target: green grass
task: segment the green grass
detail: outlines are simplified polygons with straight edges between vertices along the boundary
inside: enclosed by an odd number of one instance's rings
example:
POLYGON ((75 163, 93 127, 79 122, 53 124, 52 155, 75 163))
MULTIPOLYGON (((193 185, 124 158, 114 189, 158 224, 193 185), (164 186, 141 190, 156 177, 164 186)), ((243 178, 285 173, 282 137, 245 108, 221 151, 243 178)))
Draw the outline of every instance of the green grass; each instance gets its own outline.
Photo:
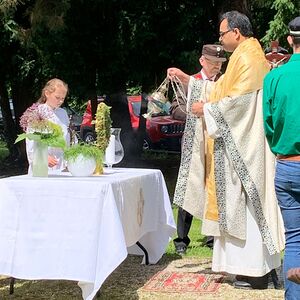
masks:
MULTIPOLYGON (((193 218, 193 220, 191 228, 189 233, 189 237, 191 241, 189 246, 188 246, 186 254, 182 256, 185 257, 191 257, 204 258, 208 258, 212 257, 212 250, 209 248, 203 245, 206 240, 205 236, 201 235, 201 222, 199 219, 193 218)), ((166 251, 167 256, 168 255, 177 255, 175 249, 173 242, 171 240, 166 251)), ((175 207, 173 209, 174 219, 177 220, 177 215, 178 209, 179 208, 175 207)))
POLYGON ((0 141, 0 162, 2 161, 8 156, 9 152, 5 142, 4 143, 1 139, 0 141))
POLYGON ((166 151, 160 150, 162 151, 157 151, 145 150, 147 151, 143 151, 142 156, 143 159, 148 160, 154 160, 158 162, 161 161, 170 160, 174 160, 174 156, 175 158, 176 159, 180 159, 180 154, 178 153, 171 153, 166 151))

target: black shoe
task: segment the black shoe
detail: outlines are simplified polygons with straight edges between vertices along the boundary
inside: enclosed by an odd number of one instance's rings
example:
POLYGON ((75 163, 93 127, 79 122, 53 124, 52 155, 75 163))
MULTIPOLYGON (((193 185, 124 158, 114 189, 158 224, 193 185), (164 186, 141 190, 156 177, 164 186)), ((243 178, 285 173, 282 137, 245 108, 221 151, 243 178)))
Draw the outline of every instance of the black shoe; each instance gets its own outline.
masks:
POLYGON ((214 237, 212 236, 207 236, 206 241, 204 245, 210 248, 211 249, 213 249, 214 239, 214 237))
POLYGON ((267 273, 267 274, 261 277, 250 277, 249 283, 250 283, 253 289, 267 289, 268 287, 268 283, 269 273, 267 273))
POLYGON ((259 277, 254 277, 239 275, 236 276, 237 281, 233 284, 235 288, 252 289, 267 289, 268 287, 268 280, 270 273, 267 273, 266 275, 259 277))
POLYGON ((186 253, 187 247, 185 246, 178 246, 174 249, 176 249, 176 253, 180 255, 182 255, 186 253))
POLYGON ((175 248, 176 252, 181 255, 186 253, 187 247, 190 241, 189 238, 177 238, 173 240, 173 241, 175 248))

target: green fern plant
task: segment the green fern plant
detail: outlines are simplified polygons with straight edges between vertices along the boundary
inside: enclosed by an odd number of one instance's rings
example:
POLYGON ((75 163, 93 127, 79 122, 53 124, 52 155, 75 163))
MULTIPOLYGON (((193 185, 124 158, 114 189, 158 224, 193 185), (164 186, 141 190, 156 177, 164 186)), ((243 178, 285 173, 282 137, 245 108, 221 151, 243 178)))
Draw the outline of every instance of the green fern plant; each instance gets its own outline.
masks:
POLYGON ((96 160, 96 163, 101 165, 103 161, 103 152, 97 147, 93 145, 89 144, 78 144, 74 145, 69 148, 65 149, 64 154, 64 159, 67 161, 75 161, 78 156, 81 155, 86 159, 93 158, 96 160))

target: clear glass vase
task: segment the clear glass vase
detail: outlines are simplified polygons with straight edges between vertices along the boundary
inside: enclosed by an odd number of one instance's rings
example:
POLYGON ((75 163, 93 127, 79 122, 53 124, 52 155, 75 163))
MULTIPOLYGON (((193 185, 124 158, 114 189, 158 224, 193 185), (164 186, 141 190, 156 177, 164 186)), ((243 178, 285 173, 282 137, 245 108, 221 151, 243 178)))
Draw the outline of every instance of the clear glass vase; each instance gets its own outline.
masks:
POLYGON ((38 141, 34 141, 33 150, 32 172, 32 176, 39 177, 47 177, 48 175, 48 146, 38 141))
POLYGON ((111 128, 111 134, 109 144, 105 152, 105 158, 104 162, 107 167, 110 168, 115 164, 120 163, 124 156, 124 150, 121 142, 120 137, 121 128, 111 128))

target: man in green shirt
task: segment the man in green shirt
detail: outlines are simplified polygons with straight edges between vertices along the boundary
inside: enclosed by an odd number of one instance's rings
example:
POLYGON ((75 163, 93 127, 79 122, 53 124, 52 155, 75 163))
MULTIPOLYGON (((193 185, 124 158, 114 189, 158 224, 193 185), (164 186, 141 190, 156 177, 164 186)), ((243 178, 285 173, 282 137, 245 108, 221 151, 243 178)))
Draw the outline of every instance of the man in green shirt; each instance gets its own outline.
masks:
POLYGON ((283 268, 285 284, 285 300, 295 300, 300 298, 300 285, 297 284, 287 279, 287 273, 289 269, 300 267, 300 90, 299 86, 300 78, 300 16, 289 22, 289 35, 287 39, 294 53, 286 64, 269 72, 264 79, 263 92, 263 109, 265 133, 271 150, 277 157, 275 181, 275 188, 285 227, 285 252, 283 268))

